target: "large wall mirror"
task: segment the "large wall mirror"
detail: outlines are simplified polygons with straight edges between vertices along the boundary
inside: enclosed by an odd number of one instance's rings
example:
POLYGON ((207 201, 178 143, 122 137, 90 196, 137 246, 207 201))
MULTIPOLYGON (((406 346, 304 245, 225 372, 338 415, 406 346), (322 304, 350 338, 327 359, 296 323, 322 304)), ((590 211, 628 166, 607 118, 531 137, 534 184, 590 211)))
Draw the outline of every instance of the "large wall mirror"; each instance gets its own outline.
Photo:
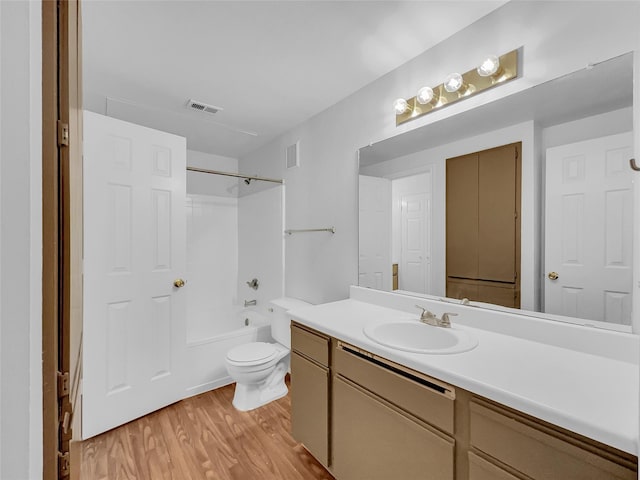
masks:
POLYGON ((621 330, 630 332, 633 266, 633 174, 628 161, 633 155, 633 53, 629 53, 478 107, 359 149, 359 285, 388 291, 395 290, 457 302, 469 299, 472 305, 487 308, 517 308, 521 313, 621 330), (512 189, 502 167, 483 168, 483 152, 504 151, 510 144, 515 151, 516 206, 512 225, 485 219, 497 210, 495 193, 512 189), (503 261, 490 259, 493 251, 506 252, 516 266, 512 281, 481 275, 475 263, 489 264, 503 261), (480 195, 473 181, 466 187, 452 183, 459 166, 467 167, 474 161, 471 178, 479 175, 480 195), (467 273, 457 274, 463 257, 474 266, 467 273), (473 238, 477 229, 487 246, 477 246, 473 238), (453 256, 452 240, 463 248, 453 256))

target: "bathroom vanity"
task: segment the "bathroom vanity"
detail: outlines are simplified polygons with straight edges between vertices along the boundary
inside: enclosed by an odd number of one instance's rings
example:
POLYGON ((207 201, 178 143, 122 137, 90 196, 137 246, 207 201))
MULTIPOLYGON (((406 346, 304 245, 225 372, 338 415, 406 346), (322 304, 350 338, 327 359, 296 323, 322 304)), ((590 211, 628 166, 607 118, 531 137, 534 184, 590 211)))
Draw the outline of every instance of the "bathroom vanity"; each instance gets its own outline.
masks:
MULTIPOLYGON (((490 314, 471 307, 439 305, 449 311, 458 310, 458 318, 475 316, 479 328, 456 326, 478 337, 478 346, 466 352, 444 355, 409 352, 380 345, 363 333, 367 324, 418 321, 419 315, 410 311, 417 299, 354 288, 350 299, 293 312, 291 373, 292 433, 338 480, 359 479, 510 480, 547 479, 578 480, 637 479, 638 366, 628 358, 606 356, 606 352, 586 353, 593 332, 584 332, 583 339, 575 328, 564 325, 540 325, 556 338, 549 344, 527 338, 541 334, 529 332, 531 325, 525 325, 519 336, 496 333, 501 320, 485 321, 482 317, 490 314), (561 344, 565 338, 580 346, 573 349, 561 344)), ((597 331, 615 348, 637 351, 634 336, 597 331)), ((439 303, 418 302, 436 311, 439 303)))

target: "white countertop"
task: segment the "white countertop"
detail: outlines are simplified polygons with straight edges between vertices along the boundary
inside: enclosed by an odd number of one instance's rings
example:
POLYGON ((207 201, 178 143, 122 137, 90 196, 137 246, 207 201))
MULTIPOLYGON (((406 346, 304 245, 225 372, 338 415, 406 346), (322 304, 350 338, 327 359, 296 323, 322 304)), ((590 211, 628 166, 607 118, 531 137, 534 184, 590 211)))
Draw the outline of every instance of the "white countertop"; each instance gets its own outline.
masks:
POLYGON ((441 355, 412 353, 385 347, 363 335, 363 327, 371 323, 418 320, 417 314, 376 305, 353 299, 340 301, 291 311, 290 316, 298 322, 378 355, 497 402, 634 455, 638 454, 639 369, 637 364, 596 355, 572 349, 458 324, 452 319, 456 328, 467 330, 478 338, 480 344, 472 350, 464 353, 441 355))

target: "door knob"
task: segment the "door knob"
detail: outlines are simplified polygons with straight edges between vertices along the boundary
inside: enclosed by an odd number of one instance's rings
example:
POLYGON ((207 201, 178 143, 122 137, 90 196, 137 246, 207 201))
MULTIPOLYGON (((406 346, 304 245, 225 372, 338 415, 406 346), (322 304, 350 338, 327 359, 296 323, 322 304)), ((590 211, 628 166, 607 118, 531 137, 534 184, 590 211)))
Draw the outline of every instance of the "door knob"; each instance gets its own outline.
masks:
POLYGON ((559 277, 558 273, 553 271, 548 273, 548 278, 551 280, 557 280, 559 277))
POLYGON ((183 279, 179 278, 173 282, 173 284, 176 288, 180 288, 184 287, 186 282, 183 279))

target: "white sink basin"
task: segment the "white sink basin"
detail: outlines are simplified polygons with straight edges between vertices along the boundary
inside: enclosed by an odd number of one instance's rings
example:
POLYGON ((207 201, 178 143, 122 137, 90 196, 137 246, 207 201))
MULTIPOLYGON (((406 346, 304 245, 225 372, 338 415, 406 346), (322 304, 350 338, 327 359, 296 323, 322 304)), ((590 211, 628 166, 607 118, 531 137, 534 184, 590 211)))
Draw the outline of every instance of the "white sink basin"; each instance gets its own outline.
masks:
POLYGON ((449 328, 437 327, 425 324, 418 321, 399 322, 369 325, 363 329, 364 334, 372 340, 384 346, 408 352, 432 354, 448 354, 459 353, 471 350, 477 346, 478 340, 466 331, 453 327, 449 328))

